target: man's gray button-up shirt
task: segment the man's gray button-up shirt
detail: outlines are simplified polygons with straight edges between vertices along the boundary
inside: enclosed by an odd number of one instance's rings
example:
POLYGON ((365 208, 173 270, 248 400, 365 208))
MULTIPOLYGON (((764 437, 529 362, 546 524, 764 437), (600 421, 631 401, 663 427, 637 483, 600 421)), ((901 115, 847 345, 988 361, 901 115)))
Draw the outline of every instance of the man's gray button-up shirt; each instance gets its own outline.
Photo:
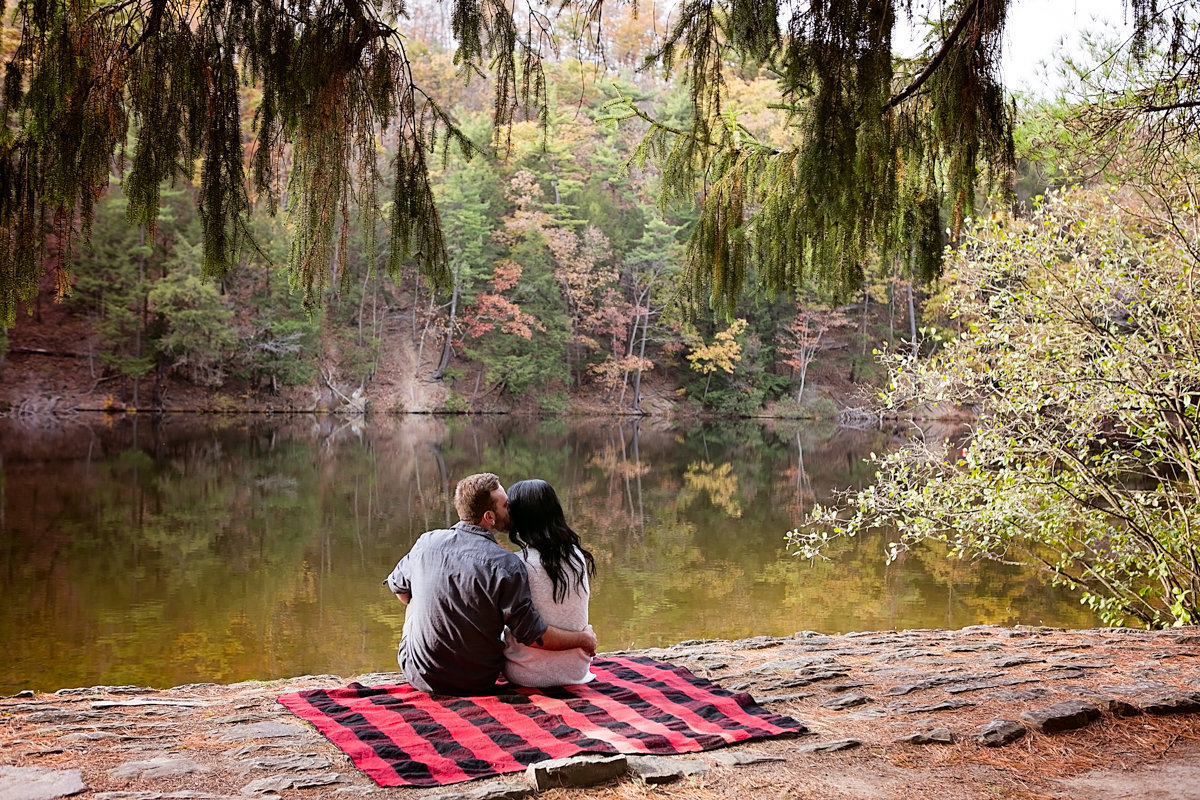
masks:
POLYGON ((489 530, 461 521, 452 528, 424 533, 384 582, 392 592, 410 594, 397 660, 408 681, 426 692, 460 695, 490 693, 503 665, 502 632, 506 624, 517 641, 528 645, 543 635, 547 626, 533 606, 524 565, 516 555, 500 545, 489 530))

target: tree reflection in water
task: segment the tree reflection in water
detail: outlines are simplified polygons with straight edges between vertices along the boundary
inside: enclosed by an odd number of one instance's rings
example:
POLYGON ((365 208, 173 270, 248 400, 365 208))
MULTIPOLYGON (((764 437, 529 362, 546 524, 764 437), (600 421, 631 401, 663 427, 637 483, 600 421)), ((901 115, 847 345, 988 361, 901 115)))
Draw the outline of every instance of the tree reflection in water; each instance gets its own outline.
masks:
POLYGON ((1001 623, 1089 626, 1096 622, 1073 598, 1019 569, 951 560, 929 549, 885 565, 886 532, 842 543, 831 560, 811 565, 787 555, 783 537, 804 511, 872 478, 863 457, 890 444, 881 433, 744 421, 673 427, 654 420, 606 419, 582 421, 407 416, 357 422, 334 418, 121 418, 35 429, 0 419, 0 640, 9 656, 0 667, 0 693, 99 684, 171 685, 320 673, 351 674, 392 669, 404 611, 379 582, 423 531, 452 522, 452 482, 473 471, 496 471, 506 483, 537 476, 555 484, 570 520, 598 559, 591 615, 604 650, 654 646, 695 638, 1001 623))

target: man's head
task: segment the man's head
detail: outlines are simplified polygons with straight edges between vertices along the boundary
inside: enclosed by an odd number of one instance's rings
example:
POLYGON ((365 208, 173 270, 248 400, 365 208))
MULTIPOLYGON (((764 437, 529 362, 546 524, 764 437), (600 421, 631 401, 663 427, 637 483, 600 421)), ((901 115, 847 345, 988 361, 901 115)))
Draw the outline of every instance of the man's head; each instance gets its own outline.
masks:
POLYGON ((468 476, 459 481, 455 491, 454 504, 461 520, 491 530, 507 531, 509 527, 509 520, 507 495, 497 476, 491 473, 481 473, 468 476))

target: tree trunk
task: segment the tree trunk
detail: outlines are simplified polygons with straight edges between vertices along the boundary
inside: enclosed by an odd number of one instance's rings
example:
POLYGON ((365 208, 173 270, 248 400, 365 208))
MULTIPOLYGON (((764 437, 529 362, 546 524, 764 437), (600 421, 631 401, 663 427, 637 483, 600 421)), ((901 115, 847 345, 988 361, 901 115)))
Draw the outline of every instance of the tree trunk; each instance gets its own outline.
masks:
MULTIPOLYGON (((135 339, 135 358, 140 362, 142 354, 142 337, 148 311, 148 298, 145 291, 145 263, 144 248, 146 241, 146 231, 144 223, 139 229, 139 244, 143 248, 138 260, 138 274, 139 290, 142 294, 135 339)), ((137 408, 139 404, 140 374, 133 377, 133 384, 132 407, 137 408)))
POLYGON ((919 347, 919 343, 917 339, 917 325, 915 315, 915 305, 914 301, 912 281, 910 280, 907 287, 907 300, 910 325, 910 331, 912 351, 914 357, 918 355, 919 347))
POLYGON ((888 286, 889 308, 889 335, 888 342, 894 342, 895 334, 896 283, 898 278, 899 256, 893 262, 893 268, 890 282, 888 286))
POLYGON ((447 330, 440 362, 438 368, 432 376, 432 380, 442 380, 444 376, 452 354, 452 346, 454 329, 456 318, 457 305, 462 281, 456 279, 453 290, 447 330))
POLYGON ((357 339, 357 344, 361 346, 364 344, 363 331, 366 294, 371 272, 369 265, 365 271, 364 280, 360 293, 360 300, 358 312, 357 339))
POLYGON ((863 286, 863 308, 861 338, 861 355, 866 355, 867 351, 867 341, 868 315, 870 299, 870 293, 866 285, 863 286))
POLYGON ((645 518, 642 479, 642 471, 640 467, 639 432, 640 420, 635 418, 632 422, 632 445, 636 492, 637 496, 637 511, 635 517, 640 541, 645 539, 645 518))
MULTIPOLYGON (((643 370, 640 363, 634 377, 632 410, 640 414, 645 413, 640 406, 641 397, 640 388, 643 370)), ((646 343, 648 336, 649 310, 648 305, 643 318, 642 333, 640 344, 639 358, 644 363, 646 343)))

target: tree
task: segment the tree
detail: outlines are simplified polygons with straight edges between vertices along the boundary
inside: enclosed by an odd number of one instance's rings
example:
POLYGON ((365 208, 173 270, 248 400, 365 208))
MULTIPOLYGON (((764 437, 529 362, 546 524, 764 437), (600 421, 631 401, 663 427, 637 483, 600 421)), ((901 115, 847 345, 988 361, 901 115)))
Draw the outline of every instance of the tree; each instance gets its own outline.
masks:
POLYGON ((1091 174, 1116 172, 1128 176, 1195 174, 1197 166, 1194 149, 1189 146, 1200 130, 1200 19, 1193 5, 1177 1, 1161 4, 1173 10, 1174 23, 1166 28, 1136 31, 1132 41, 1119 41, 1099 33, 1084 36, 1085 58, 1065 58, 1057 69, 1068 85, 1050 115, 1061 123, 1059 149, 1068 144, 1063 172, 1091 174))
MULTIPOLYGON (((128 379, 130 392, 126 398, 135 408, 146 402, 141 391, 142 379, 155 373, 152 402, 156 406, 161 400, 161 380, 164 376, 166 364, 161 340, 169 324, 161 309, 151 308, 150 295, 158 281, 165 280, 181 261, 176 249, 189 251, 188 242, 196 237, 195 220, 184 192, 173 190, 163 192, 160 220, 152 237, 142 224, 128 224, 128 200, 117 189, 97 206, 96 233, 82 257, 86 269, 78 282, 74 301, 89 311, 100 347, 99 359, 120 377, 128 379)), ((107 379, 96 374, 97 380, 107 379)))
POLYGON ((877 483, 849 498, 852 514, 846 519, 834 508, 818 508, 790 538, 798 553, 811 557, 831 540, 889 521, 902 532, 902 547, 928 538, 948 542, 957 555, 1030 562, 1078 592, 1108 623, 1187 624, 1200 620, 1200 423, 1200 220, 1188 187, 1180 187, 1171 215, 1108 191, 1078 191, 1048 198, 1027 221, 1003 215, 968 223, 963 248, 952 256, 948 303, 960 331, 927 361, 906 349, 884 354, 894 378, 884 396, 888 408, 907 410, 933 402, 977 408, 979 415, 965 447, 917 439, 898 451, 876 457, 877 483))
POLYGON ((808 369, 819 352, 824 335, 831 330, 847 325, 849 321, 844 314, 837 311, 805 309, 801 308, 784 333, 784 343, 780 350, 786 357, 781 363, 792 368, 797 376, 798 384, 796 395, 796 402, 801 403, 805 387, 808 369))
MULTIPOLYGON (((197 5, 166 0, 28 0, 15 6, 21 41, 6 63, 3 99, 4 135, 0 141, 0 320, 10 325, 16 303, 34 294, 46 253, 44 233, 51 224, 57 233, 60 294, 69 290, 68 256, 78 225, 86 236, 115 155, 126 170, 123 183, 132 221, 144 223, 152 236, 164 183, 192 180, 198 166, 205 273, 221 275, 236 263, 248 235, 247 218, 255 194, 276 203, 282 165, 289 164, 290 206, 297 224, 289 262, 311 308, 341 255, 333 242, 353 199, 372 217, 378 213, 377 132, 395 124, 394 190, 391 200, 391 266, 413 257, 431 277, 444 278, 444 246, 425 167, 431 147, 451 140, 470 147, 438 105, 415 85, 400 31, 391 24, 405 13, 395 0, 302 1, 284 4, 247 0, 221 0, 197 5), (259 99, 248 141, 241 126, 242 82, 255 84, 259 99)), ((461 60, 468 70, 490 61, 500 88, 495 113, 502 123, 514 118, 518 80, 536 81, 537 59, 520 60, 520 52, 535 45, 536 28, 522 38, 510 12, 501 5, 456 3, 455 28, 461 60)))
MULTIPOLYGON (((279 202, 285 167, 296 232, 289 263, 311 309, 343 257, 341 232, 354 202, 371 218, 381 213, 376 141, 384 128, 394 140, 389 264, 411 259, 441 284, 448 282, 443 237, 427 174, 428 158, 440 146, 472 147, 440 105, 415 82, 403 32, 407 7, 398 0, 297 0, 281 4, 256 0, 219 0, 197 4, 163 0, 23 0, 14 9, 20 40, 5 66, 0 148, 0 322, 11 324, 17 303, 33 296, 46 263, 46 230, 53 226, 60 294, 70 290, 69 252, 77 232, 86 236, 114 159, 123 164, 131 217, 153 231, 163 184, 199 178, 205 272, 220 275, 237 262, 252 201, 279 202), (258 102, 247 132, 242 129, 242 84, 253 84, 258 102)), ((693 285, 732 305, 752 266, 767 289, 796 286, 807 272, 842 290, 857 283, 863 253, 871 246, 902 253, 929 274, 941 249, 940 199, 948 194, 957 221, 971 206, 979 173, 1001 174, 1011 161, 1010 115, 995 71, 1008 0, 952 0, 932 23, 930 45, 921 58, 896 65, 890 48, 897 8, 913 10, 912 0, 832 0, 786 3, 739 0, 687 0, 654 62, 685 77, 691 88, 693 118, 681 129, 653 125, 643 152, 665 157, 668 197, 703 200, 689 260, 693 285), (773 72, 794 137, 777 148, 750 135, 724 105, 730 66, 773 72)), ((452 0, 451 27, 457 62, 468 76, 490 69, 499 142, 519 114, 548 121, 542 56, 555 49, 553 19, 536 4, 529 14, 501 3, 452 0)), ((605 4, 568 2, 550 7, 583 14, 576 36, 594 42, 605 4)), ((1130 0, 1138 30, 1169 29, 1175 18, 1156 4, 1130 0)), ((624 114, 645 113, 631 101, 624 114)))
POLYGON ((633 382, 630 409, 641 414, 641 384, 643 372, 653 368, 653 362, 646 357, 646 348, 650 335, 652 318, 657 318, 667 304, 665 286, 678 270, 680 248, 676 238, 678 227, 673 227, 660 220, 652 219, 646 226, 642 236, 625 257, 623 264, 626 271, 625 282, 628 287, 632 314, 632 328, 627 337, 629 348, 624 357, 597 366, 603 367, 610 363, 623 372, 621 401, 624 401, 624 389, 632 372, 633 382))
POLYGON ((203 281, 198 268, 201 259, 193 246, 180 242, 163 276, 147 292, 148 307, 164 319, 164 329, 156 344, 163 354, 171 359, 170 367, 182 371, 195 385, 215 387, 223 385, 227 364, 237 345, 237 333, 232 323, 235 314, 212 282, 203 281))
POLYGON ((485 248, 491 232, 488 202, 481 196, 482 185, 495 176, 464 165, 458 169, 449 171, 439 185, 441 194, 440 205, 444 217, 446 233, 456 243, 449 260, 452 282, 441 356, 431 379, 440 380, 444 378, 453 353, 453 342, 458 333, 458 310, 464 291, 470 292, 472 284, 479 278, 485 267, 485 248))
MULTIPOLYGON (((464 353, 482 364, 489 384, 487 390, 497 389, 518 397, 540 392, 539 404, 546 410, 560 410, 566 399, 560 390, 569 381, 568 346, 571 325, 564 312, 560 288, 554 274, 551 254, 544 236, 549 217, 539 205, 540 189, 529 172, 519 171, 508 182, 507 199, 512 206, 491 238, 500 254, 487 285, 477 289, 463 315, 464 353)), ((480 388, 477 383, 472 404, 480 388)))
POLYGON ((746 329, 748 321, 739 318, 730 323, 725 330, 717 332, 712 343, 707 345, 695 332, 691 336, 691 346, 686 358, 691 368, 706 377, 704 392, 702 402, 707 396, 712 374, 719 370, 727 374, 733 374, 736 365, 742 359, 742 345, 737 339, 746 329))

